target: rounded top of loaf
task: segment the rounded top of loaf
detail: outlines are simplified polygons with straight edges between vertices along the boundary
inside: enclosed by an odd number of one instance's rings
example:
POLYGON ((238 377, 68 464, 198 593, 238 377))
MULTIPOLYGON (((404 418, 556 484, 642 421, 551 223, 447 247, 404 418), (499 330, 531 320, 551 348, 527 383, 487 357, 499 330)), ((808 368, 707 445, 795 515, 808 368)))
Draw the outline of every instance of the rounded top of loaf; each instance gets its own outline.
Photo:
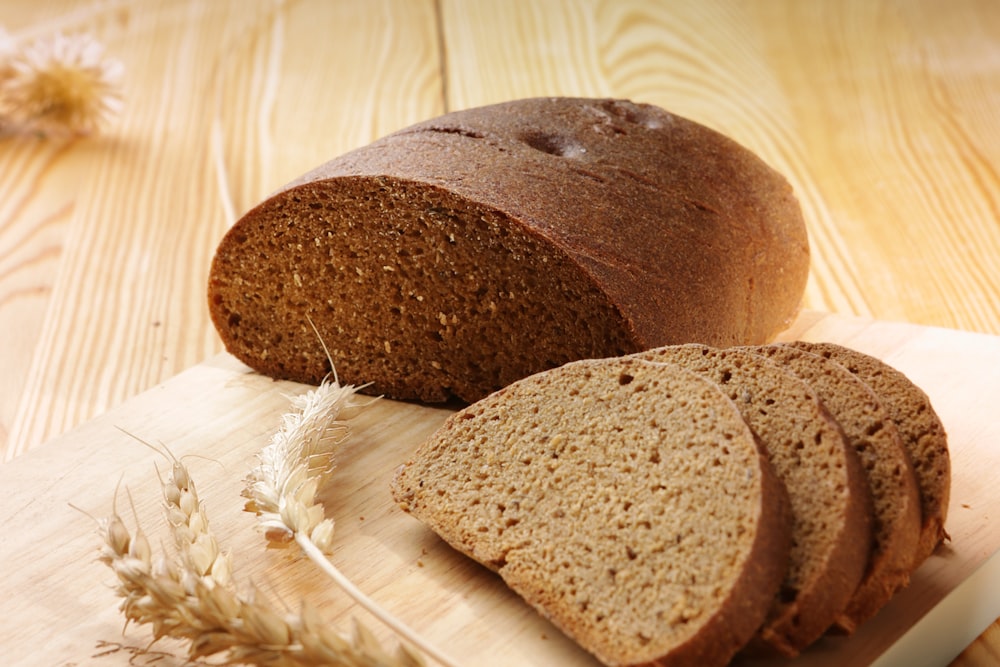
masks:
POLYGON ((452 112, 408 127, 326 163, 288 185, 292 188, 344 176, 384 176, 430 184, 499 210, 555 244, 572 257, 610 294, 630 323, 640 349, 679 342, 703 342, 720 345, 767 341, 789 325, 798 310, 809 266, 808 238, 799 205, 787 180, 749 150, 717 131, 649 104, 617 99, 541 97, 517 100, 452 112))

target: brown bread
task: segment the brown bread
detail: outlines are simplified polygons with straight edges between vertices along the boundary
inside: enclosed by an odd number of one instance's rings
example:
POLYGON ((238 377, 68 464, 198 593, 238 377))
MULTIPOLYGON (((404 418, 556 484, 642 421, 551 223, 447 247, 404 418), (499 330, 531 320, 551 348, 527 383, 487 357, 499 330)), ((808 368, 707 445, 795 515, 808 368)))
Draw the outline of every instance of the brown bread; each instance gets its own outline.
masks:
POLYGON ((510 587, 581 645, 608 665, 725 665, 759 628, 787 569, 790 525, 786 494, 734 405, 714 384, 676 366, 631 359, 577 362, 523 379, 453 415, 398 471, 393 483, 394 499, 457 549, 498 572, 510 587))
POLYGON ((824 634, 845 609, 866 570, 871 544, 871 499, 867 480, 856 452, 847 443, 838 425, 827 413, 809 384, 750 350, 734 348, 722 350, 699 345, 661 347, 635 356, 639 358, 677 364, 714 382, 732 399, 763 447, 775 471, 788 490, 793 521, 790 563, 782 587, 772 604, 767 619, 751 647, 753 653, 776 652, 791 658, 824 634))
POLYGON ((946 431, 925 392, 911 381, 905 374, 873 356, 832 343, 796 342, 794 345, 838 362, 871 387, 879 397, 896 425, 913 464, 920 492, 922 515, 922 526, 920 542, 913 567, 919 566, 948 537, 945 526, 950 496, 951 470, 946 431))
POLYGON ((409 127, 334 160, 296 180, 248 212, 222 239, 211 267, 208 294, 211 317, 228 351, 255 369, 276 377, 316 383, 331 369, 318 338, 326 342, 340 379, 392 397, 440 401, 453 396, 471 402, 523 376, 576 359, 612 356, 668 344, 697 341, 718 346, 766 343, 795 316, 805 283, 810 255, 801 211, 787 182, 748 150, 712 130, 649 105, 606 99, 536 98, 459 111, 409 127))
POLYGON ((866 575, 836 625, 839 630, 849 633, 883 607, 898 589, 908 584, 913 559, 919 543, 921 519, 919 494, 914 469, 897 430, 878 397, 870 388, 838 363, 807 351, 784 344, 751 348, 800 376, 812 386, 829 412, 840 425, 848 441, 858 453, 866 470, 873 498, 873 546, 866 575))

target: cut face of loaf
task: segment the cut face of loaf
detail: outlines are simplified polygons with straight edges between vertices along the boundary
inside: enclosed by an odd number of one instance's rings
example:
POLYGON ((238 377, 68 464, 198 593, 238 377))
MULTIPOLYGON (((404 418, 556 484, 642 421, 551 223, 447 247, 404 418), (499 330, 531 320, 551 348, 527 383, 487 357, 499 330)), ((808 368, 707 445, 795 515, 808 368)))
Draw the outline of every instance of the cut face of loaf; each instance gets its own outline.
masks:
POLYGON ((323 165, 281 190, 246 214, 222 239, 211 267, 208 294, 211 315, 227 350, 256 370, 280 378, 317 383, 330 369, 322 338, 341 379, 395 398, 474 401, 521 377, 577 359, 607 357, 669 344, 695 341, 718 346, 765 343, 796 315, 808 271, 808 243, 800 209, 787 182, 749 151, 716 132, 652 106, 617 100, 539 98, 459 111, 409 127, 323 165))
POLYGON ((810 386, 796 376, 748 349, 732 348, 722 350, 691 344, 661 348, 638 354, 636 358, 677 364, 717 384, 733 401, 763 447, 777 475, 788 491, 792 517, 792 544, 788 572, 763 624, 748 652, 781 654, 792 658, 824 634, 845 610, 867 567, 871 544, 871 499, 867 478, 856 453, 847 443, 837 423, 829 415, 810 386))
POLYGON ((498 572, 510 587, 586 649, 609 665, 724 665, 750 639, 763 620, 787 567, 790 521, 784 490, 732 402, 715 385, 677 366, 626 359, 577 362, 524 379, 453 415, 398 471, 391 491, 402 507, 428 525, 452 546, 498 572))

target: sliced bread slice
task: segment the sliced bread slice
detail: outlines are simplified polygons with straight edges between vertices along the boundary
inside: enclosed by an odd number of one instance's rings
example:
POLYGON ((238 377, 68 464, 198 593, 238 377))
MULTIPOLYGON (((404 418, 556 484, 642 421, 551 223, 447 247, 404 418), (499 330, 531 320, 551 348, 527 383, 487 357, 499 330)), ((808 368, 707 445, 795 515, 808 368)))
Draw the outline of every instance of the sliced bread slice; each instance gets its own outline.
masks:
POLYGON ((786 493, 735 406, 713 383, 673 365, 626 359, 576 362, 520 380, 451 416, 396 473, 391 490, 397 502, 459 550, 499 573, 509 587, 606 665, 725 665, 759 628, 786 572, 790 537, 790 519, 786 493))
POLYGON ((919 541, 921 520, 919 494, 914 469, 896 428, 878 397, 869 387, 837 362, 784 343, 751 348, 800 376, 812 386, 830 413, 840 425, 848 441, 858 453, 866 471, 873 498, 873 546, 867 570, 858 588, 834 627, 841 632, 850 633, 884 606, 896 591, 908 584, 913 560, 919 541))
POLYGON ((847 443, 837 423, 828 415, 811 387, 800 378, 754 352, 739 348, 719 349, 694 344, 664 347, 636 355, 640 358, 677 364, 714 382, 734 401, 748 425, 758 438, 776 472, 788 490, 793 521, 790 563, 780 591, 773 601, 766 621, 749 648, 754 653, 778 653, 792 658, 825 633, 845 609, 866 570, 871 544, 871 498, 867 479, 857 453, 847 443))
POLYGON ((795 346, 836 361, 870 386, 880 398, 889 415, 895 423, 913 464, 920 492, 922 515, 922 526, 920 542, 913 567, 917 567, 948 538, 945 525, 950 497, 951 473, 950 457, 946 432, 926 393, 903 373, 880 359, 856 350, 832 343, 796 342, 795 346))

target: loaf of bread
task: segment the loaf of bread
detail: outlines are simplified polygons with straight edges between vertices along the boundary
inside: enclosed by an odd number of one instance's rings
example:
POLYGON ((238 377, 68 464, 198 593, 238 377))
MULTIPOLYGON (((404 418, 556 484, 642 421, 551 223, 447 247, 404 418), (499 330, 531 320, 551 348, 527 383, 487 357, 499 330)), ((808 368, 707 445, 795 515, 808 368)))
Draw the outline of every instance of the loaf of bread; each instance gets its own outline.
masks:
POLYGON ((536 98, 459 111, 411 126, 338 158, 301 177, 248 212, 221 240, 210 270, 208 300, 212 319, 228 351, 253 368, 274 377, 317 383, 334 366, 343 382, 369 385, 368 391, 398 398, 473 401, 521 377, 577 359, 609 357, 674 343, 697 342, 718 346, 766 343, 795 317, 805 285, 810 255, 801 211, 788 182, 744 147, 712 130, 649 105, 609 99, 536 98))
POLYGON ((913 567, 919 566, 947 537, 945 523, 950 497, 951 473, 950 457, 945 429, 925 392, 900 371, 881 360, 853 349, 827 342, 795 342, 795 346, 836 361, 872 388, 879 397, 896 426, 913 464, 919 489, 922 513, 921 535, 913 567))
POLYGON ((607 665, 663 665, 708 667, 726 664, 760 627, 786 571, 791 525, 785 492, 734 404, 712 383, 674 365, 628 359, 583 360, 521 380, 450 417, 395 474, 392 493, 402 507, 434 529, 452 546, 499 573, 506 583, 537 610, 607 665))
POLYGON ((757 654, 777 653, 792 658, 823 635, 845 610, 867 568, 871 544, 872 503, 869 485, 858 454, 849 446, 837 422, 828 413, 810 385, 773 362, 744 348, 714 349, 706 346, 690 344, 660 348, 635 355, 640 358, 677 364, 714 382, 731 398, 762 445, 776 473, 788 491, 793 522, 790 562, 779 594, 774 599, 765 622, 748 650, 757 654))

